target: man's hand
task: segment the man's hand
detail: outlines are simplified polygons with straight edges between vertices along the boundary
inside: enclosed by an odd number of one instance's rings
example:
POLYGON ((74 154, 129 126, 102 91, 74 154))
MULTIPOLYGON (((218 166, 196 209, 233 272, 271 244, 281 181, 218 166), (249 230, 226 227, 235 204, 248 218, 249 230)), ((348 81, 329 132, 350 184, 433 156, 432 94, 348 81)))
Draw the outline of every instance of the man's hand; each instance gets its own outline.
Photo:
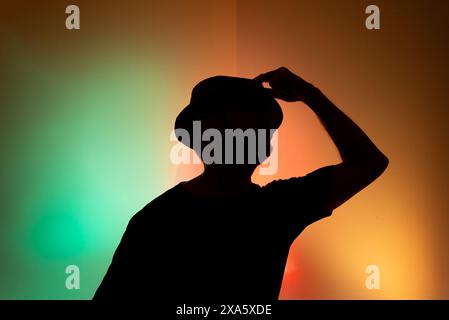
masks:
POLYGON ((260 83, 266 82, 270 85, 271 89, 266 89, 271 92, 274 97, 289 102, 304 101, 314 93, 317 89, 311 84, 301 78, 283 66, 278 69, 264 73, 254 78, 253 81, 260 83))

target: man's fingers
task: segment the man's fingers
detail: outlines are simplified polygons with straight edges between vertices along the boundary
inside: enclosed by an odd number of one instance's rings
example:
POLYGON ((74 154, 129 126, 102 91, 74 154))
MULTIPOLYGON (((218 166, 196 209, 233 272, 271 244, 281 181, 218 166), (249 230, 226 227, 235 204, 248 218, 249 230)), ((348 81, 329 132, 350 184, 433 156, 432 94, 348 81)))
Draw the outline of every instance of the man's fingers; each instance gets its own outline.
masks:
POLYGON ((272 78, 281 74, 286 74, 291 73, 288 69, 284 67, 281 67, 274 70, 264 73, 261 74, 254 78, 253 80, 259 82, 265 82, 270 81, 272 78))
POLYGON ((258 83, 262 83, 266 81, 265 78, 265 74, 261 74, 252 79, 253 82, 258 83))
POLYGON ((280 99, 285 99, 286 97, 286 96, 285 92, 278 90, 277 90, 270 88, 264 88, 264 90, 270 94, 275 98, 280 99))
POLYGON ((273 96, 274 96, 278 93, 276 91, 270 88, 264 88, 264 91, 268 93, 273 96))
POLYGON ((261 74, 252 79, 255 82, 261 83, 263 82, 267 82, 269 81, 276 75, 277 71, 278 70, 274 70, 272 71, 271 71, 264 73, 261 74))

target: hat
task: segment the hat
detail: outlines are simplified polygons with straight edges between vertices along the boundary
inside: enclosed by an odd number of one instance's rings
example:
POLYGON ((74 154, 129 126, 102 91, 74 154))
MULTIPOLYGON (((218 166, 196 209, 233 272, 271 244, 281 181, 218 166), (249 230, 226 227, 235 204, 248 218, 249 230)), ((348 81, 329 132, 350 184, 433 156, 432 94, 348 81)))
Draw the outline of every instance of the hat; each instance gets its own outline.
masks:
MULTIPOLYGON (((177 117, 175 123, 175 132, 179 129, 184 129, 192 135, 193 121, 201 121, 201 126, 204 130, 209 128, 224 129, 250 128, 259 129, 278 129, 282 122, 283 114, 280 105, 266 89, 260 83, 256 83, 250 79, 244 78, 224 76, 215 76, 201 81, 193 88, 190 102, 180 113, 177 117), (240 116, 243 114, 247 115, 244 117, 240 116)), ((184 143, 179 135, 176 135, 179 141, 184 143)))

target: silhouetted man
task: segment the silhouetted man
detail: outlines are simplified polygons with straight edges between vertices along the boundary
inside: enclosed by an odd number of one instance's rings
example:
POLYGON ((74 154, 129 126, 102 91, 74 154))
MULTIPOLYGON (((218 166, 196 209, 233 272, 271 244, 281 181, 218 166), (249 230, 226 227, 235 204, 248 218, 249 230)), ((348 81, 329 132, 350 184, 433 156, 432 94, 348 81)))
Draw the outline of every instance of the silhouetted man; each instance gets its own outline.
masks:
POLYGON ((359 127, 316 88, 285 68, 280 68, 251 79, 217 76, 202 81, 193 90, 190 104, 177 116, 175 127, 178 139, 191 148, 206 162, 204 172, 192 180, 180 183, 151 202, 131 219, 106 275, 95 295, 94 299, 143 299, 152 297, 181 302, 217 302, 245 300, 256 301, 277 300, 279 293, 285 265, 291 243, 310 224, 330 215, 332 211, 380 176, 388 164, 388 160, 359 127), (258 157, 256 162, 250 161, 252 152, 269 154, 271 133, 282 123, 282 111, 275 98, 290 102, 301 101, 314 111, 338 149, 342 162, 321 168, 305 176, 275 181, 263 187, 252 183, 251 177, 255 169, 265 158, 258 157), (195 142, 178 133, 186 133, 195 137, 193 123, 201 120, 201 130, 213 129, 225 135, 227 129, 257 129, 268 134, 264 136, 257 135, 256 141, 246 141, 241 155, 241 148, 221 143, 222 147, 206 154, 216 161, 205 160, 207 141, 195 142), (264 88, 262 82, 267 82, 271 88, 264 88))

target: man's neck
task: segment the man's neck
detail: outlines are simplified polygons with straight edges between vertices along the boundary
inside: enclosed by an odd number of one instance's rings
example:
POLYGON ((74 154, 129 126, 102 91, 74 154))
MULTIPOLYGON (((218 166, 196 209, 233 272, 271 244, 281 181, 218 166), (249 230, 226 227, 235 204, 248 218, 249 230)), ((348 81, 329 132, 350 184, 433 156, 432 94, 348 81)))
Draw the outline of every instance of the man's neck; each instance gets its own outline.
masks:
POLYGON ((255 186, 251 181, 251 176, 249 173, 243 174, 240 171, 232 170, 210 168, 206 168, 204 172, 199 176, 185 183, 184 186, 191 192, 195 194, 214 196, 230 196, 251 190, 255 186))

